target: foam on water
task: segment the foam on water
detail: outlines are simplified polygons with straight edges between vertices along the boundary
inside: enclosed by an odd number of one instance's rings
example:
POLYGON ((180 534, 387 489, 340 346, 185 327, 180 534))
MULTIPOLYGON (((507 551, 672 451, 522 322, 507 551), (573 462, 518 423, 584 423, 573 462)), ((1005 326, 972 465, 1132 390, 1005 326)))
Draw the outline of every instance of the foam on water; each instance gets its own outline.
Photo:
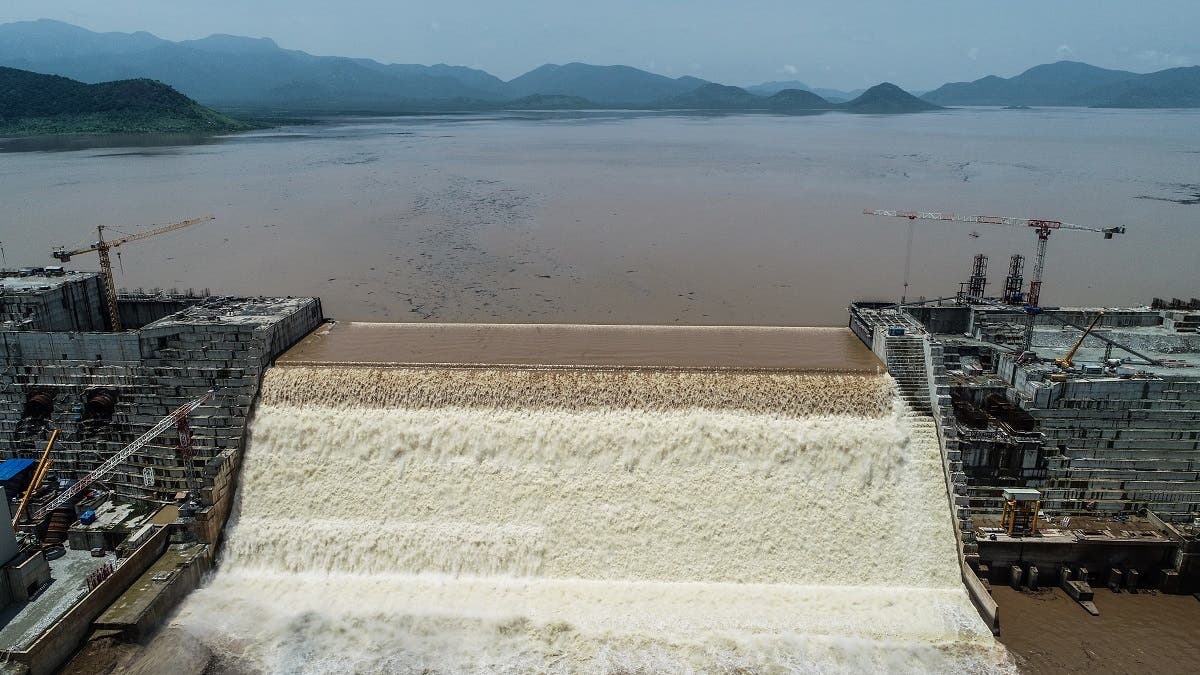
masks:
POLYGON ((239 502, 217 575, 186 602, 175 623, 207 643, 230 669, 275 672, 951 672, 1005 670, 1007 659, 974 611, 961 585, 937 447, 929 428, 911 426, 899 404, 883 410, 878 392, 891 390, 887 376, 555 372, 285 368, 269 371, 244 464, 239 502), (609 404, 634 390, 638 407, 609 404))

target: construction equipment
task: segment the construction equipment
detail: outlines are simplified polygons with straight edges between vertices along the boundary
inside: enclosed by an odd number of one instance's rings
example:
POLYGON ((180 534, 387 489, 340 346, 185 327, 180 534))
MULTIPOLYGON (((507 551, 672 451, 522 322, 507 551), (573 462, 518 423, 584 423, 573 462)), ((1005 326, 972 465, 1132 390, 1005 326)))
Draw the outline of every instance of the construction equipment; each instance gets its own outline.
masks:
POLYGON ((30 499, 35 492, 47 473, 50 464, 49 455, 58 437, 59 429, 53 430, 42 455, 35 469, 34 474, 14 516, 12 523, 14 528, 16 528, 25 509, 30 499))
POLYGON ((1024 256, 1017 254, 1013 254, 1010 259, 1010 265, 1008 274, 1005 279, 1005 283, 1002 300, 1007 305, 1021 305, 1023 300, 1023 276, 1024 256))
POLYGON ((68 262, 74 256, 94 252, 98 254, 106 295, 106 302, 109 318, 110 328, 114 333, 122 330, 118 309, 117 294, 110 257, 110 250, 130 242, 181 229, 202 222, 213 220, 214 216, 206 216, 163 226, 111 240, 104 240, 104 231, 107 226, 101 225, 97 226, 98 240, 86 248, 69 251, 59 249, 52 251, 53 257, 63 262, 68 262))
POLYGON ((977 254, 974 258, 971 274, 968 281, 960 283, 960 289, 956 300, 958 304, 968 304, 974 301, 981 300, 984 296, 987 283, 986 270, 988 258, 985 254, 977 254))
POLYGON ((1104 311, 1099 311, 1092 321, 1083 332, 1079 339, 1063 359, 1056 359, 1055 362, 1060 366, 1067 369, 1072 368, 1072 359, 1087 337, 1104 315, 1104 311))
POLYGON ((1026 321, 1022 352, 1030 352, 1036 316, 1041 310, 1039 304, 1047 243, 1050 236, 1055 230, 1071 230, 1101 233, 1105 239, 1111 239, 1116 234, 1124 234, 1127 229, 1123 226, 1115 226, 1098 228, 1094 227, 1077 225, 1055 220, 973 215, 959 216, 952 213, 864 209, 863 214, 870 215, 900 217, 913 221, 917 219, 949 221, 1014 226, 1026 226, 1034 229, 1038 237, 1038 244, 1035 264, 1024 306, 1026 321))
POLYGON ((186 416, 182 416, 177 422, 178 444, 178 455, 185 468, 185 473, 189 494, 189 499, 198 499, 200 487, 197 480, 194 462, 194 449, 192 443, 192 433, 186 416))
POLYGON ((33 515, 32 520, 36 523, 86 489, 90 485, 116 468, 125 461, 135 452, 156 438, 180 420, 202 405, 215 395, 216 390, 210 390, 201 396, 179 407, 134 441, 118 452, 40 509, 33 515))

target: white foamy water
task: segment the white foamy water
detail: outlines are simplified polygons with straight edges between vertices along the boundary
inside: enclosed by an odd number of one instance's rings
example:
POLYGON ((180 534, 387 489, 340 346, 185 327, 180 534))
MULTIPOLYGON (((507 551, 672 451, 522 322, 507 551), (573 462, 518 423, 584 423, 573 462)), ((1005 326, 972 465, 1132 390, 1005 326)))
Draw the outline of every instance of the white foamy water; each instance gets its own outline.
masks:
POLYGON ((438 373, 320 368, 270 371, 244 463, 238 508, 216 577, 187 601, 175 623, 213 648, 223 668, 272 672, 949 672, 1005 670, 1008 662, 962 590, 937 448, 928 427, 912 428, 900 409, 880 410, 877 402, 887 377, 721 374, 718 380, 648 372, 619 378, 620 387, 642 392, 638 408, 599 404, 616 381, 603 373, 557 373, 550 399, 528 393, 532 374, 512 374, 520 398, 496 386, 497 371, 482 377, 489 385, 474 389, 457 373, 446 377, 446 396, 428 395, 438 373), (755 382, 793 391, 782 410, 772 410, 755 391, 755 382))

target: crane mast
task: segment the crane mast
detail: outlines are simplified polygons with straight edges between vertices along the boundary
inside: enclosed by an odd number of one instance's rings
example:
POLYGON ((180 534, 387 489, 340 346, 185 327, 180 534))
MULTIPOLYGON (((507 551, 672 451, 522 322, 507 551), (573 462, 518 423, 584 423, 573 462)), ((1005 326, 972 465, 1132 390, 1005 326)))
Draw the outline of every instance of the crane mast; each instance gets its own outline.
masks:
POLYGON ((105 225, 97 226, 98 237, 96 242, 85 248, 69 251, 62 249, 52 251, 52 256, 61 262, 67 262, 74 256, 94 252, 98 255, 106 297, 106 305, 110 328, 114 333, 122 330, 119 312, 116 287, 112 268, 110 250, 124 244, 157 235, 177 230, 202 222, 213 220, 214 216, 206 216, 163 226, 112 240, 104 240, 105 225))
POLYGON ((1078 225, 1055 220, 992 216, 970 215, 960 216, 952 213, 891 210, 864 209, 863 214, 870 215, 907 218, 910 222, 920 219, 1014 226, 1026 226, 1034 229, 1038 237, 1037 249, 1034 267, 1024 308, 1026 317, 1022 348, 1022 352, 1029 352, 1032 347, 1033 330, 1036 322, 1036 316, 1041 310, 1039 303, 1047 246, 1050 235, 1056 230, 1069 230, 1093 232, 1102 234, 1105 239, 1112 239, 1115 234, 1124 234, 1127 229, 1123 226, 1097 227, 1078 225))

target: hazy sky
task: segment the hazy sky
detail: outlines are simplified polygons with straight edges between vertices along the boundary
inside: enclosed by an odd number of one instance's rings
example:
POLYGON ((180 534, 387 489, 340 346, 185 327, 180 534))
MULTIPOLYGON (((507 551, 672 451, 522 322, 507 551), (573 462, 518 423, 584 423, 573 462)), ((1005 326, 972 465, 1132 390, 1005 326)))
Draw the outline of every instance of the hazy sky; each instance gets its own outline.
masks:
POLYGON ((272 37, 282 46, 318 54, 368 57, 387 62, 457 64, 480 67, 507 79, 546 62, 622 63, 670 75, 689 74, 725 83, 745 85, 772 79, 799 79, 813 86, 853 88, 888 80, 909 88, 931 88, 946 81, 969 80, 988 74, 1011 76, 1032 65, 1066 58, 1141 72, 1200 63, 1200 3, 1196 0, 737 0, 607 0, 583 3, 565 0, 161 0, 0 0, 0 23, 51 17, 101 31, 148 31, 173 41, 218 33, 272 37))

